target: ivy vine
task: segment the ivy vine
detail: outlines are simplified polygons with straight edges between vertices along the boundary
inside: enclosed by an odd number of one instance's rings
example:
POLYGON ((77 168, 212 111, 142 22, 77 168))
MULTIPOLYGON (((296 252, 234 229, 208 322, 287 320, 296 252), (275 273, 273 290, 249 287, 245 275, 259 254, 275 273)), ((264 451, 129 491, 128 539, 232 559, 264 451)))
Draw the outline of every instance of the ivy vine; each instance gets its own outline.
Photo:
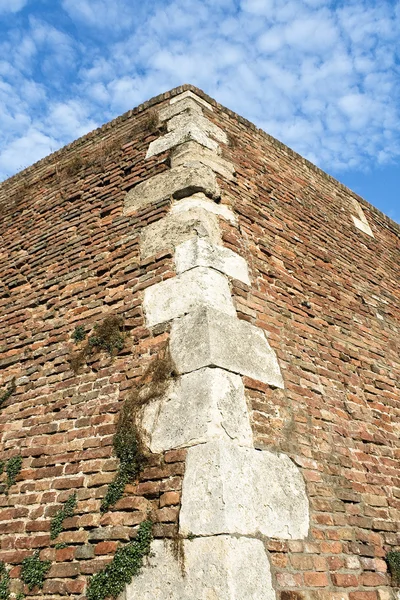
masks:
POLYGON ((142 567, 144 557, 149 555, 152 538, 152 525, 151 521, 141 522, 136 539, 121 547, 117 550, 112 561, 102 570, 90 578, 86 594, 87 600, 104 600, 109 597, 115 599, 124 589, 126 584, 130 583, 133 577, 137 575, 142 567))
POLYGON ((5 566, 4 562, 0 561, 0 600, 10 600, 10 577, 9 572, 5 566))
POLYGON ((77 501, 76 491, 67 498, 62 508, 59 509, 53 518, 51 522, 50 529, 50 536, 52 540, 56 538, 63 530, 63 523, 66 518, 73 516, 77 501))
POLYGON ((9 459, 6 465, 5 471, 6 469, 7 479, 6 484, 8 488, 15 484, 17 477, 21 470, 22 466, 22 458, 19 454, 9 459))
POLYGON ((6 390, 0 395, 0 407, 6 402, 11 395, 15 392, 16 388, 15 382, 15 378, 13 378, 10 383, 6 390))
POLYGON ((386 558, 393 581, 395 585, 400 585, 400 551, 391 551, 387 554, 386 558))
POLYGON ((101 503, 100 510, 103 514, 122 497, 126 484, 137 476, 141 470, 144 459, 140 451, 137 432, 134 422, 133 408, 131 403, 125 403, 121 411, 116 432, 113 439, 114 452, 120 461, 117 472, 114 479, 108 487, 106 494, 101 503))
POLYGON ((39 550, 36 550, 33 556, 25 558, 22 562, 21 571, 21 578, 28 587, 30 591, 36 586, 42 589, 45 577, 51 566, 51 560, 42 561, 39 557, 39 550))

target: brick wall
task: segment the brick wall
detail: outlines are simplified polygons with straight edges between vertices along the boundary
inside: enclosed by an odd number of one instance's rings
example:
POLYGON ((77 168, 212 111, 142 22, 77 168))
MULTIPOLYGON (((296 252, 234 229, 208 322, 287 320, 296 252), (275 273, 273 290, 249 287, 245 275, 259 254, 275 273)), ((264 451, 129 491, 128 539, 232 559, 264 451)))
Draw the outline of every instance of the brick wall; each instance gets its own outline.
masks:
MULTIPOLYGON (((11 568, 12 590, 20 591, 20 563, 36 549, 53 562, 42 591, 24 592, 32 598, 84 598, 86 579, 110 561, 118 544, 135 537, 138 524, 149 516, 153 520, 155 537, 176 536, 185 453, 183 449, 149 457, 139 479, 126 487, 124 498, 102 516, 99 507, 118 465, 111 446, 120 407, 168 341, 168 326, 146 327, 142 305, 144 289, 175 275, 172 253, 167 252, 140 261, 138 238, 141 229, 167 215, 170 199, 125 216, 123 210, 125 194, 137 183, 169 169, 169 152, 144 159, 150 142, 162 135, 153 116, 186 86, 157 98, 51 156, 0 186, 2 245, 0 251, 0 307, 1 391, 8 390, 15 376, 16 389, 0 408, 1 461, 20 454, 24 460, 15 485, 0 496, 0 559, 11 568), (94 353, 76 375, 68 362, 79 347, 71 337, 78 324, 89 334, 109 315, 122 315, 126 335, 124 347, 114 358, 104 352, 94 353), (73 490, 78 494, 74 516, 64 521, 64 530, 55 541, 50 539, 50 520, 73 490)), ((264 329, 277 355, 286 386, 281 390, 245 378, 256 447, 286 452, 301 469, 306 482, 311 511, 311 528, 307 541, 266 540, 273 568, 274 585, 283 600, 296 600, 311 594, 348 600, 388 600, 391 589, 384 556, 400 544, 399 435, 399 287, 400 229, 381 213, 279 143, 208 98, 215 108, 210 118, 227 133, 231 144, 223 146, 223 155, 236 166, 235 181, 219 178, 223 202, 231 205, 239 218, 239 229, 221 221, 224 244, 245 257, 251 270, 252 287, 236 281, 231 287, 239 317, 264 329), (368 236, 353 225, 354 199, 359 202, 375 237, 368 236)))

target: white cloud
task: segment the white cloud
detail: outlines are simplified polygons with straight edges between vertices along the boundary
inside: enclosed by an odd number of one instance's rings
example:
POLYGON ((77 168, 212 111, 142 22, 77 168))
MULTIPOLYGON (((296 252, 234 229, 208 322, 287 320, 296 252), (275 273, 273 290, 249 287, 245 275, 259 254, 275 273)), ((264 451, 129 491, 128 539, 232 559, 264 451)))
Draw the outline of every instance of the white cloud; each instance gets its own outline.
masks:
POLYGON ((21 136, 11 142, 4 150, 0 151, 0 172, 15 172, 31 164, 55 150, 58 146, 57 141, 39 131, 35 127, 31 127, 21 136))
POLYGON ((102 30, 109 30, 113 29, 118 31, 127 29, 132 26, 134 16, 134 12, 138 13, 139 9, 136 2, 133 5, 122 0, 63 0, 62 5, 65 11, 68 13, 72 20, 87 26, 102 30))
POLYGON ((26 5, 28 2, 28 0, 0 0, 0 14, 11 13, 16 13, 23 9, 26 5))

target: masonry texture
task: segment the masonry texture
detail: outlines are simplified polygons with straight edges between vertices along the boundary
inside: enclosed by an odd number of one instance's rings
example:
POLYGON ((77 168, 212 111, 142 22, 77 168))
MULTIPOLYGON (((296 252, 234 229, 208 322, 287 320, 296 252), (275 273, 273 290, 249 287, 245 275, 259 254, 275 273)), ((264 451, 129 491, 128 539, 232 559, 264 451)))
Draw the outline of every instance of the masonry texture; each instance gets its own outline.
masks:
POLYGON ((10 592, 31 598, 84 600, 89 578, 109 564, 119 547, 135 539, 140 522, 153 521, 152 556, 119 598, 129 600, 395 600, 400 592, 384 561, 387 553, 400 547, 400 285, 400 227, 359 197, 288 148, 188 84, 149 101, 13 177, 0 185, 0 459, 5 470, 0 477, 0 559, 10 575, 10 592), (135 401, 135 423, 143 458, 138 476, 126 484, 123 496, 107 510, 100 510, 120 463, 112 448, 121 407, 135 401), (42 587, 29 588, 21 580, 21 562, 36 551, 51 564, 42 587), (78 503, 54 540, 50 536, 51 521, 74 491, 78 503), (119 342, 111 347, 97 341, 107 317, 113 317, 119 342), (13 483, 7 472, 14 457, 22 456, 22 466, 13 483), (158 372, 168 356, 171 363, 161 382, 158 372))

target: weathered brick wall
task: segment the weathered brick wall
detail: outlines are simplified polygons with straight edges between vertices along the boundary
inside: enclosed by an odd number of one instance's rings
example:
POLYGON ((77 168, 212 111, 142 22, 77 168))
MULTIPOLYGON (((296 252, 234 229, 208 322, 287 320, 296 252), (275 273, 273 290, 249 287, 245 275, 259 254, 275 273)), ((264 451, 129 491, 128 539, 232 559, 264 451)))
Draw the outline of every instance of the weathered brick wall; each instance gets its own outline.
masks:
MULTIPOLYGON (((112 558, 118 544, 135 536, 138 523, 150 516, 156 538, 176 535, 185 452, 181 450, 150 457, 138 481, 126 487, 124 499, 102 516, 99 507, 117 468, 112 442, 119 409, 168 341, 168 326, 146 327, 142 306, 144 289, 176 275, 171 252, 140 260, 138 237, 142 228, 168 214, 169 199, 126 216, 123 211, 125 194, 137 183, 169 169, 169 152, 144 159, 150 142, 160 136, 153 116, 171 97, 167 93, 41 162, 0 186, 2 241, 0 256, 1 306, 0 335, 1 391, 16 377, 16 389, 0 408, 1 460, 20 454, 24 461, 15 485, 0 497, 0 559, 11 567, 13 589, 20 590, 19 572, 21 561, 36 549, 53 562, 42 591, 33 590, 30 598, 84 597, 86 579, 112 558), (75 375, 68 360, 78 347, 71 337, 76 325, 83 325, 88 335, 108 314, 123 316, 126 335, 124 349, 111 359, 105 351, 94 355, 75 375), (64 522, 64 532, 51 542, 49 521, 74 489, 79 497, 74 516, 64 522)), ((277 355, 285 382, 283 391, 246 378, 256 448, 285 451, 303 471, 311 508, 311 528, 307 541, 268 540, 274 583, 283 600, 298 598, 295 593, 323 592, 348 600, 387 600, 391 588, 384 558, 388 550, 399 546, 399 382, 399 286, 400 230, 390 220, 273 139, 207 98, 215 108, 208 117, 227 133, 231 143, 223 146, 223 155, 237 168, 234 182, 219 177, 223 202, 231 205, 239 218, 239 229, 221 220, 224 244, 247 259, 251 273, 252 286, 234 281, 232 291, 239 317, 265 330, 277 355), (354 226, 352 198, 358 199, 375 237, 368 236, 354 226)))
POLYGON ((399 352, 400 296, 399 275, 400 253, 400 229, 363 201, 362 207, 374 234, 374 239, 355 228, 351 218, 353 194, 261 134, 250 131, 234 117, 224 113, 218 123, 234 138, 235 145, 226 152, 237 168, 237 186, 227 186, 225 192, 240 217, 241 234, 246 244, 247 259, 251 265, 253 281, 251 290, 235 290, 237 307, 241 317, 265 329, 278 356, 285 380, 285 390, 273 389, 248 380, 247 385, 252 402, 254 430, 258 447, 285 451, 301 467, 307 486, 311 507, 311 532, 308 541, 270 542, 277 589, 326 591, 351 600, 374 600, 387 597, 390 580, 384 558, 389 550, 400 545, 400 456, 399 443, 400 421, 400 363, 399 352))

